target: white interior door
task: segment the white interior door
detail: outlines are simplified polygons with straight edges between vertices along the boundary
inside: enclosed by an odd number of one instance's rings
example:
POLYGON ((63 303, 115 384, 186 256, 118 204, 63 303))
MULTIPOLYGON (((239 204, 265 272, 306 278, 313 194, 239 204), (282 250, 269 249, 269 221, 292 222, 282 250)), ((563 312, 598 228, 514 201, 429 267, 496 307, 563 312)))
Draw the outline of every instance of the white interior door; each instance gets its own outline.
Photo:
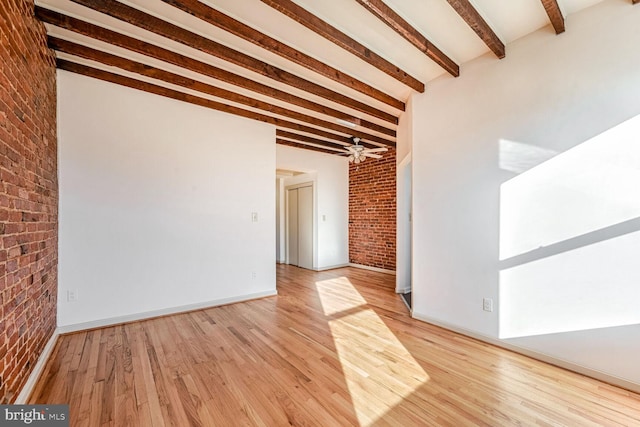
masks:
POLYGON ((309 269, 313 269, 313 190, 311 186, 307 186, 298 188, 298 266, 309 269))
POLYGON ((313 187, 311 183, 301 185, 298 185, 292 188, 287 188, 287 216, 286 223, 287 236, 286 240, 287 244, 287 263, 293 265, 313 270, 313 187))
POLYGON ((298 244, 298 189, 289 189, 287 192, 287 232, 288 236, 287 241, 287 264, 298 265, 298 251, 299 253, 298 244))

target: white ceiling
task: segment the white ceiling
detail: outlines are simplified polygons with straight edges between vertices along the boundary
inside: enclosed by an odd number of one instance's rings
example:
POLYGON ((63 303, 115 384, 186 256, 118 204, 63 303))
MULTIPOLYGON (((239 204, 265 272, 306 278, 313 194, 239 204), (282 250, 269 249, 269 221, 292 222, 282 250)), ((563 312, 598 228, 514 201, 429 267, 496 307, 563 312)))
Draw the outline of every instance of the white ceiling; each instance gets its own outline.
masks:
MULTIPOLYGON (((402 101, 407 101, 413 90, 267 5, 259 0, 199 0, 204 3, 290 46, 340 70, 402 101)), ((429 58, 370 13, 355 0, 295 0, 296 3, 426 84, 428 93, 428 82, 440 76, 450 76, 429 58)), ((482 55, 493 55, 489 49, 445 0, 385 0, 386 4, 416 28, 435 45, 461 66, 460 79, 464 79, 466 63, 482 55)), ((159 0, 123 0, 122 2, 173 23, 313 82, 397 116, 401 111, 338 83, 179 10, 159 0)), ((37 5, 155 44, 296 95, 390 128, 396 127, 387 122, 268 78, 197 50, 79 5, 70 0, 37 0, 37 5)), ((549 43, 553 42, 555 36, 540 0, 471 0, 471 2, 507 47, 507 58, 511 42, 543 27, 549 26, 549 43)), ((48 34, 153 66, 278 105, 335 123, 335 118, 308 110, 207 77, 182 68, 47 24, 48 34)), ((58 53, 59 57, 178 90, 233 105, 237 104, 176 86, 126 72, 119 69, 58 53)), ((602 0, 557 0, 565 17, 602 0)), ((350 131, 346 130, 341 135, 348 135, 350 131)), ((241 106, 248 110, 259 110, 241 106)), ((382 135, 368 130, 371 134, 382 135)))

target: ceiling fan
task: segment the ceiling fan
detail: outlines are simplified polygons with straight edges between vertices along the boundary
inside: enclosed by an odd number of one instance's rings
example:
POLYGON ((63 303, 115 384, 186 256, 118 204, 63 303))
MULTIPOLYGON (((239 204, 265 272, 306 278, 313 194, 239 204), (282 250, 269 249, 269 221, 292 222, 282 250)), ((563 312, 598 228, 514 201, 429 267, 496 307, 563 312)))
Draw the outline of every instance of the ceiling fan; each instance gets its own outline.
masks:
POLYGON ((360 144, 361 138, 355 136, 350 138, 353 142, 353 145, 345 147, 345 153, 342 155, 347 155, 349 162, 354 163, 361 163, 368 157, 378 159, 383 157, 375 153, 380 153, 388 151, 387 147, 373 148, 366 148, 360 144))

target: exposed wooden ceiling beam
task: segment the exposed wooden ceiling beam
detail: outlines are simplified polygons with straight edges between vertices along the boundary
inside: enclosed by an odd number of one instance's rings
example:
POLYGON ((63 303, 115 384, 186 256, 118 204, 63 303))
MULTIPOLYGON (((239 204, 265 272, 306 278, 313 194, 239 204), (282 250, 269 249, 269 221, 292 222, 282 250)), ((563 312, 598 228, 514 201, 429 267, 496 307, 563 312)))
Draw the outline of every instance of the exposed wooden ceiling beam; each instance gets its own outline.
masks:
POLYGON ((261 0, 261 1, 322 36, 356 56, 415 90, 419 92, 424 92, 425 88, 424 84, 418 80, 372 51, 347 35, 314 15, 290 0, 261 0))
MULTIPOLYGON (((350 142, 349 138, 302 124, 289 121, 233 106, 164 87, 106 71, 58 58, 56 62, 59 69, 87 76, 161 96, 197 105, 235 115, 271 124, 280 128, 290 129, 319 136, 330 140, 350 142)), ((389 142, 388 146, 395 146, 395 143, 389 142)))
MULTIPOLYGON (((332 144, 328 146, 338 146, 338 148, 349 146, 354 144, 350 139, 343 141, 330 141, 322 140, 293 132, 281 129, 276 129, 276 136, 281 138, 294 140, 299 142, 303 142, 311 144, 332 144)), ((360 144, 368 148, 369 144, 360 142, 360 144)), ((371 145, 371 148, 377 148, 377 146, 371 145)))
POLYGON ((557 34, 563 33, 565 30, 565 22, 559 6, 556 0, 541 0, 547 14, 553 26, 556 33, 557 34))
POLYGON ((162 0, 162 1, 198 18, 259 46, 272 53, 276 54, 332 80, 375 99, 397 108, 399 100, 326 64, 271 37, 252 28, 197 0, 162 0))
POLYGON ((337 145, 341 147, 345 146, 350 145, 350 142, 335 142, 333 141, 329 142, 324 140, 320 140, 315 138, 280 129, 276 129, 276 136, 281 138, 285 138, 292 139, 297 141, 318 144, 330 144, 337 145))
POLYGON ((396 122, 397 118, 388 113, 329 89, 242 53, 212 40, 194 33, 137 9, 114 0, 71 0, 74 2, 172 40, 235 64, 272 79, 356 110, 390 122, 396 122))
POLYGON ((385 144, 392 142, 377 136, 361 132, 348 127, 324 120, 252 98, 163 70, 72 42, 49 36, 48 41, 49 47, 57 51, 87 59, 118 68, 147 77, 163 81, 167 83, 204 93, 233 102, 306 123, 310 125, 333 130, 338 132, 355 135, 367 140, 385 144))
POLYGON ((470 0, 446 0, 462 18, 476 33, 494 53, 499 58, 505 58, 505 46, 495 33, 469 1, 470 0))
POLYGON ((346 154, 343 150, 334 149, 324 145, 311 144, 296 142, 280 138, 276 138, 276 144, 294 147, 295 148, 301 148, 309 150, 316 151, 335 155, 346 154))
POLYGON ((458 64, 457 64, 440 50, 416 29, 381 0, 356 0, 357 2, 421 51, 445 70, 457 78, 460 73, 458 64))
POLYGON ((84 21, 36 6, 35 11, 36 16, 43 22, 98 40, 160 60, 236 86, 313 111, 360 126, 395 138, 395 130, 380 125, 348 114, 257 82, 174 52, 84 21))

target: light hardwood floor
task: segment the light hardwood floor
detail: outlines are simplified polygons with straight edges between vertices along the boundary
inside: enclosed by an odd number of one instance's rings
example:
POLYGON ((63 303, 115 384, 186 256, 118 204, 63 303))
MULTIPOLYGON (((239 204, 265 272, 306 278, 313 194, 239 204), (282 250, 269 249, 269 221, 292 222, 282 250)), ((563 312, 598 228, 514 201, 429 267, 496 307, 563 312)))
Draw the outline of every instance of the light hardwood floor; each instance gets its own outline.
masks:
POLYGON ((360 425, 387 426, 479 426, 542 425, 547 426, 640 425, 640 396, 638 395, 412 319, 398 296, 393 293, 393 276, 350 268, 316 272, 281 265, 277 266, 279 296, 62 336, 31 398, 30 403, 69 403, 72 426, 255 426, 337 426, 360 425))

